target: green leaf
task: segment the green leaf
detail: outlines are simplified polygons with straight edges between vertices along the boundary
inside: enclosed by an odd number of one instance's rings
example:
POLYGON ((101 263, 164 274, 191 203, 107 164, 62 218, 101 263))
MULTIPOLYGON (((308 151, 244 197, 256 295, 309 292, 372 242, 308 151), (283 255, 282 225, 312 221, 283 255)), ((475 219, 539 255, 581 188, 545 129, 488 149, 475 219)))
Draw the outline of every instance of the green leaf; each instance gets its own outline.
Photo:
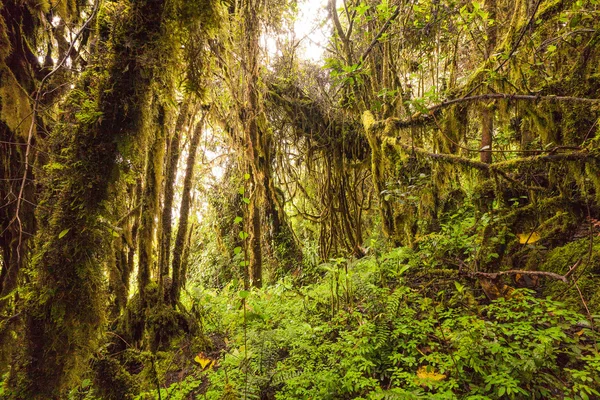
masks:
POLYGON ((464 285, 463 285, 460 283, 456 281, 454 281, 454 284, 456 288, 459 293, 463 293, 464 289, 464 285))
POLYGON ((249 261, 241 261, 239 264, 240 266, 245 267, 249 265, 249 261))
POLYGON ((245 290, 243 290, 238 292, 238 296, 243 299, 247 298, 249 296, 250 292, 245 290))
POLYGON ((239 233, 239 237, 243 240, 244 240, 249 236, 247 232, 242 231, 239 233))
POLYGON ((366 2, 361 2, 361 4, 356 7, 357 14, 360 18, 361 17, 368 11, 369 7, 369 6, 364 3, 366 2))
POLYGON ((65 168, 66 168, 66 166, 58 162, 52 162, 48 164, 43 167, 49 170, 61 170, 65 168))
POLYGON ((242 201, 246 204, 250 204, 250 199, 246 197, 245 197, 241 199, 243 200, 242 201))
POLYGON ((243 218, 239 216, 236 216, 234 220, 234 223, 237 224, 242 222, 243 220, 243 218))
POLYGON ((238 192, 240 195, 244 195, 245 191, 245 188, 244 187, 240 187, 238 190, 238 192))
POLYGON ((569 27, 571 28, 575 28, 580 22, 582 17, 581 14, 575 14, 571 20, 569 22, 569 27))
POLYGON ((58 238, 60 239, 62 238, 69 232, 70 228, 68 228, 64 230, 59 233, 58 238))
POLYGON ((402 266, 398 272, 398 275, 402 275, 405 272, 410 268, 410 265, 407 264, 407 265, 402 266))
POLYGON ((242 247, 238 246, 239 247, 235 247, 234 250, 234 254, 240 254, 242 250, 242 247))
POLYGON ((250 174, 246 173, 245 175, 244 173, 244 180, 249 180, 250 178, 250 174))

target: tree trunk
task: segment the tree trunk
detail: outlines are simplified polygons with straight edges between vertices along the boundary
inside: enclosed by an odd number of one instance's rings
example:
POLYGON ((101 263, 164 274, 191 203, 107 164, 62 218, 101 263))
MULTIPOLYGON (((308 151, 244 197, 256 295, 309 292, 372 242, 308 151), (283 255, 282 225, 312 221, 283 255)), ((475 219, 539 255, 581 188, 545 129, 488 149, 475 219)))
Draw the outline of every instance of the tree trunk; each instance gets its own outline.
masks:
POLYGON ((13 372, 22 375, 10 381, 19 383, 13 391, 15 398, 38 399, 52 399, 65 398, 65 390, 77 380, 80 373, 85 370, 90 353, 96 346, 99 330, 104 322, 104 277, 101 260, 107 235, 106 227, 101 223, 105 200, 119 150, 116 143, 126 143, 140 132, 143 116, 144 98, 150 87, 153 72, 138 61, 155 57, 160 36, 164 7, 164 0, 133 1, 130 8, 124 13, 113 13, 98 23, 100 35, 96 61, 100 74, 86 74, 78 84, 78 90, 73 91, 61 117, 61 122, 49 137, 50 165, 59 168, 46 168, 40 197, 44 207, 38 207, 38 219, 41 223, 36 238, 37 247, 33 267, 36 273, 30 303, 25 314, 25 351, 20 366, 13 372), (89 115, 89 121, 76 118, 82 104, 97 104, 97 113, 89 115), (118 27, 118 32, 110 33, 112 26, 118 27))
MULTIPOLYGON (((494 115, 495 113, 491 105, 485 104, 484 103, 481 115, 482 136, 480 149, 480 161, 487 164, 491 164, 493 161, 492 153, 494 124, 494 115)), ((486 58, 490 57, 496 46, 497 38, 497 21, 496 23, 497 7, 496 0, 487 0, 485 6, 489 14, 489 20, 494 21, 493 25, 488 23, 487 29, 488 41, 486 49, 486 58)))
POLYGON ((189 228, 187 237, 184 249, 182 253, 182 257, 180 265, 180 288, 182 289, 186 286, 187 282, 187 275, 189 260, 189 256, 191 245, 195 227, 193 223, 189 228))
POLYGON ((481 114, 482 131, 482 135, 480 155, 480 161, 487 164, 492 164, 492 156, 493 132, 494 126, 493 121, 494 115, 494 111, 490 109, 487 105, 484 105, 481 114))
POLYGON ((178 230, 176 236, 173 253, 172 272, 171 303, 174 306, 179 300, 182 287, 182 266, 184 258, 183 256, 188 226, 189 214, 191 206, 191 192, 193 184, 194 170, 197 150, 203 130, 203 125, 204 121, 202 120, 197 125, 191 137, 188 153, 187 163, 183 189, 178 230))
POLYGON ((260 193, 259 183, 254 185, 255 187, 251 202, 249 206, 249 226, 248 263, 248 275, 252 286, 260 288, 262 285, 262 260, 261 237, 260 193))
MULTIPOLYGON (((142 305, 145 306, 146 287, 150 282, 152 274, 154 242, 156 226, 156 220, 158 219, 160 211, 160 191, 161 185, 165 143, 163 109, 159 114, 158 127, 155 131, 153 142, 147 156, 146 163, 145 183, 141 209, 141 221, 139 230, 138 271, 138 291, 142 301, 142 305)), ((159 286, 159 293, 162 288, 162 283, 159 278, 158 284, 159 286)), ((156 273, 156 277, 160 278, 158 273, 156 273)))
POLYGON ((261 209, 265 199, 264 173, 261 167, 265 155, 262 148, 260 128, 258 122, 258 117, 260 113, 260 107, 259 90, 257 86, 259 79, 258 58, 260 25, 257 13, 257 8, 261 8, 260 1, 254 2, 249 0, 244 4, 245 59, 245 78, 244 97, 247 105, 241 111, 241 121, 246 129, 245 133, 246 139, 249 144, 247 151, 251 163, 252 173, 253 191, 249 208, 249 244, 248 249, 249 253, 248 268, 252 285, 260 287, 262 283, 261 214, 261 209))
POLYGON ((186 98, 181 105, 173 133, 168 145, 167 160, 165 175, 164 194, 164 200, 162 216, 162 235, 159 267, 161 279, 169 274, 172 228, 172 212, 175 186, 175 180, 177 172, 177 167, 181 151, 180 144, 186 122, 188 117, 189 105, 189 98, 186 98))
MULTIPOLYGON (((28 6, 21 1, 5 0, 0 6, 0 252, 0 313, 3 313, 13 305, 12 298, 18 285, 20 272, 29 254, 28 241, 35 231, 34 215, 35 193, 34 178, 31 166, 36 156, 36 147, 29 148, 30 155, 27 161, 25 155, 30 126, 33 140, 41 134, 32 123, 32 110, 30 98, 39 83, 41 66, 29 45, 33 40, 39 29, 39 21, 28 6)), ((39 125, 43 125, 43 120, 38 120, 39 125)))

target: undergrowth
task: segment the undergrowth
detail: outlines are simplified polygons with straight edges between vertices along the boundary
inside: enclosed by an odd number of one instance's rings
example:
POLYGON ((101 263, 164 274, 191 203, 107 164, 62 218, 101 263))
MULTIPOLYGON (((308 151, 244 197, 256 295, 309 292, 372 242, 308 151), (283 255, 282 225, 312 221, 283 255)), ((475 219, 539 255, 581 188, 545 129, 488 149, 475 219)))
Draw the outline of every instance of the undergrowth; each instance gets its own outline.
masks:
MULTIPOLYGON (((597 351, 597 334, 585 317, 569 310, 561 303, 536 296, 534 292, 522 289, 512 292, 509 298, 489 302, 478 300, 468 286, 456 281, 432 294, 410 284, 415 274, 419 260, 412 250, 400 248, 382 256, 353 261, 338 259, 323 266, 325 277, 318 283, 297 288, 289 278, 267 288, 245 292, 236 281, 219 290, 195 288, 189 294, 193 309, 202 316, 206 333, 217 343, 210 352, 200 353, 195 357, 195 373, 161 391, 161 399, 453 399, 591 399, 600 397, 600 357, 597 351)), ((156 390, 139 395, 139 399, 158 398, 156 390)))

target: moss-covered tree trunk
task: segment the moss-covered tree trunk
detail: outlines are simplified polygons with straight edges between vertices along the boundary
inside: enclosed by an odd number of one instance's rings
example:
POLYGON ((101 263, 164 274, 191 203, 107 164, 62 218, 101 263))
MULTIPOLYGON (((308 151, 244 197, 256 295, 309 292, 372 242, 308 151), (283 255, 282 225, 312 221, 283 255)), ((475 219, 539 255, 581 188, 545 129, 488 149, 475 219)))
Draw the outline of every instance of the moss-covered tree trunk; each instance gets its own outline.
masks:
MULTIPOLYGON (((490 165, 493 160, 492 154, 494 123, 494 108, 487 104, 483 104, 481 115, 481 134, 480 157, 480 161, 490 165)), ((486 51, 486 59, 490 58, 496 46, 497 38, 497 24, 496 20, 497 8, 496 0, 488 0, 485 5, 489 15, 489 19, 487 29, 487 33, 488 39, 486 51)))
POLYGON ((376 195, 379 201, 379 207, 381 215, 383 233, 397 245, 399 244, 395 231, 393 210, 390 203, 387 199, 385 191, 385 167, 382 149, 382 143, 377 131, 371 127, 375 120, 373 114, 369 111, 365 111, 362 117, 362 121, 371 150, 371 165, 373 185, 375 190, 376 195))
MULTIPOLYGON (((179 284, 180 290, 185 287, 187 283, 189 264, 190 256, 192 241, 194 237, 195 225, 193 222, 188 229, 188 233, 182 255, 180 266, 180 279, 179 284)), ((192 205, 194 202, 194 197, 191 200, 192 205)))
MULTIPOLYGON (((146 161, 145 183, 144 187, 141 210, 141 219, 139 231, 138 270, 138 289, 143 307, 145 307, 145 293, 147 285, 150 283, 153 271, 154 259, 153 255, 155 234, 160 211, 160 195, 164 157, 165 138, 164 131, 164 111, 161 106, 153 124, 149 127, 154 133, 146 161)), ((159 279, 159 288, 162 289, 162 284, 159 279)), ((159 273, 155 273, 154 276, 158 277, 159 273)))
POLYGON ((175 180, 177 172, 177 167, 181 151, 181 139, 183 136, 183 130, 186 124, 189 110, 189 97, 180 106, 179 114, 171 137, 168 144, 166 169, 165 170, 164 197, 162 216, 162 233, 160 257, 160 274, 161 278, 169 275, 169 269, 171 256, 172 216, 172 211, 174 199, 175 184, 175 180))
POLYGON ((172 274, 171 302, 174 306, 179 300, 184 279, 182 276, 182 265, 185 265, 184 250, 188 228, 189 215, 192 202, 191 190, 192 190, 197 151, 203 130, 203 121, 199 121, 191 137, 188 152, 187 164, 185 173, 180 213, 179 225, 176 236, 173 253, 172 274))
POLYGON ((250 198, 249 211, 249 244, 248 248, 249 256, 249 276, 253 285, 259 288, 262 284, 262 262, 261 233, 262 224, 261 217, 261 210, 265 192, 264 183, 264 173, 260 165, 262 156, 264 161, 265 153, 261 153, 261 134, 257 119, 260 112, 259 85, 259 65, 258 61, 260 25, 259 14, 262 9, 262 1, 249 0, 244 2, 243 9, 244 32, 243 51, 245 72, 244 81, 244 94, 245 104, 240 113, 240 118, 245 129, 245 134, 248 144, 247 153, 252 170, 253 191, 250 198))
POLYGON ((36 155, 35 148, 30 147, 28 151, 26 146, 31 127, 31 136, 34 140, 38 133, 35 125, 32 125, 31 113, 32 109, 30 98, 41 78, 42 67, 30 46, 35 44, 40 22, 36 15, 32 15, 32 10, 20 1, 8 0, 0 3, 0 315, 4 314, 13 303, 11 297, 18 285, 19 276, 29 252, 29 240, 35 229, 34 219, 35 191, 33 180, 34 176, 31 166, 36 155))
POLYGON ((40 227, 36 239, 36 250, 33 263, 34 279, 25 318, 26 327, 25 350, 20 366, 13 375, 14 399, 59 399, 85 368, 89 356, 95 345, 104 320, 104 281, 101 259, 110 233, 102 221, 103 205, 121 146, 138 134, 142 123, 144 100, 154 73, 143 63, 156 57, 156 44, 160 37, 164 6, 164 0, 133 0, 129 2, 107 2, 98 18, 98 40, 94 64, 82 78, 66 102, 60 124, 50 135, 48 149, 50 160, 44 177, 38 216, 40 227))

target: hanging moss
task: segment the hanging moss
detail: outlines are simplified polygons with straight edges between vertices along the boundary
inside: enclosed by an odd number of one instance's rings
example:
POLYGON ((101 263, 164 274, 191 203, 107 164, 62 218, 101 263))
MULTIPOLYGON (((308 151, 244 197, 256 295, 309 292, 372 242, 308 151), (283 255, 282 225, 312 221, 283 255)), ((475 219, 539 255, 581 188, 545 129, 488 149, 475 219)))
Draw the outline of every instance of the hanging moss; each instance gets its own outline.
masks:
MULTIPOLYGON (((4 65, 4 61, 10 54, 12 50, 8 34, 8 29, 3 17, 0 14, 0 67, 4 65)), ((4 6, 0 3, 0 12, 4 6)))
MULTIPOLYGON (((14 75, 9 68, 0 61, 0 121, 4 122, 11 130, 18 133, 22 140, 27 140, 32 121, 31 114, 32 109, 30 100, 25 91, 17 81, 14 75)), ((0 48, 2 48, 2 43, 0 43, 0 48)))
POLYGON ((393 215, 389 199, 385 197, 384 163, 382 151, 382 144, 375 129, 370 129, 375 121, 373 114, 369 111, 364 111, 362 118, 363 126, 365 130, 368 141, 371 148, 371 165, 373 184, 377 195, 379 199, 382 221, 382 227, 385 235, 391 238, 395 238, 395 233, 393 215))
POLYGON ((52 10, 58 15, 62 18, 70 22, 78 20, 80 15, 79 12, 79 4, 84 3, 80 0, 49 0, 52 10))

